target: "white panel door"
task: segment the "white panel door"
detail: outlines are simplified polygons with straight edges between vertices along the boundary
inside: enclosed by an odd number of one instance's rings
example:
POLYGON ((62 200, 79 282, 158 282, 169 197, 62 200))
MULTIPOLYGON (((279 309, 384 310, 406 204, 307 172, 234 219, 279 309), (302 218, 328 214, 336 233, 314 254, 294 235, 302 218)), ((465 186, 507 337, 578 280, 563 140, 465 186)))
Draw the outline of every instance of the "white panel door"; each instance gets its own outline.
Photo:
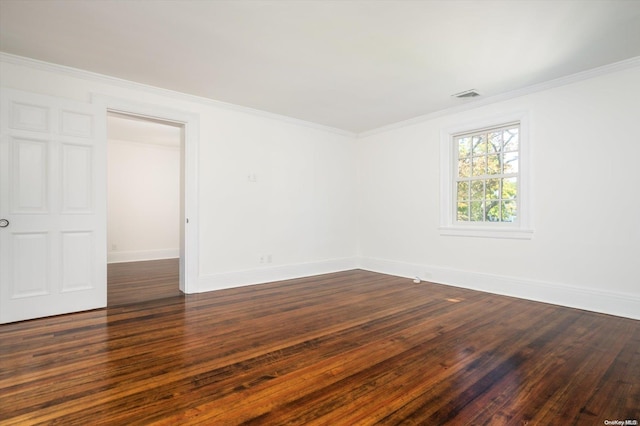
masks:
POLYGON ((0 142, 0 323, 4 323, 98 308, 106 306, 107 296, 106 273, 106 112, 94 105, 2 88, 0 92, 1 137, 0 142))

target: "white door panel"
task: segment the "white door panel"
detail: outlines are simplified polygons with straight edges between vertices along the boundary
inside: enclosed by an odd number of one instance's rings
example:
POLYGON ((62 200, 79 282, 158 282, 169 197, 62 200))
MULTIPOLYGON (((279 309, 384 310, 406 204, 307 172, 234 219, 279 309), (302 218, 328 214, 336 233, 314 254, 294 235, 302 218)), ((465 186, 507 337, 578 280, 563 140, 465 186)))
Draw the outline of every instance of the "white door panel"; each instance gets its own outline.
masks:
POLYGON ((37 296, 44 296, 50 294, 50 287, 49 278, 47 273, 48 265, 49 234, 45 232, 33 232, 29 233, 10 233, 10 244, 11 254, 14 259, 13 265, 9 265, 7 269, 11 272, 10 276, 10 292, 9 294, 12 299, 17 298, 23 298, 37 296))
POLYGON ((3 88, 1 92, 0 187, 0 218, 8 220, 10 225, 0 229, 0 323, 16 321, 97 308, 106 306, 106 115, 98 106, 3 88))
POLYGON ((93 197, 92 179, 93 174, 92 167, 92 147, 79 145, 63 144, 62 149, 62 213, 80 213, 93 214, 93 208, 92 204, 93 197))
POLYGON ((11 171, 11 212, 15 214, 28 213, 37 213, 44 214, 48 213, 48 196, 47 181, 49 157, 48 153, 49 141, 44 140, 20 138, 9 138, 9 148, 12 163, 8 166, 11 171))
POLYGON ((48 133, 50 130, 50 110, 49 106, 39 105, 32 105, 20 102, 21 101, 14 101, 7 105, 10 116, 9 128, 16 130, 24 130, 48 133))

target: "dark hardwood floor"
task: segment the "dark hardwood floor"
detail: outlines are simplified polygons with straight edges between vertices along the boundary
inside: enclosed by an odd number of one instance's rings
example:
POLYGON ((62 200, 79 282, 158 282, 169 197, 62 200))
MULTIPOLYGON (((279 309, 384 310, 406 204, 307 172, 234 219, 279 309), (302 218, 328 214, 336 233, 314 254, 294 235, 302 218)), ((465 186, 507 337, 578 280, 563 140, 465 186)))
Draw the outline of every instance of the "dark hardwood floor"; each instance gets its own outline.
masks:
POLYGON ((108 286, 107 303, 109 307, 183 295, 179 289, 179 259, 171 259, 118 263, 112 263, 107 265, 108 286))
POLYGON ((640 420, 640 322, 626 319, 428 283, 414 284, 411 280, 358 270, 195 295, 177 296, 93 311, 0 326, 0 423, 4 425, 58 424, 63 425, 157 425, 308 424, 338 425, 401 424, 436 425, 604 425, 606 420, 640 420))

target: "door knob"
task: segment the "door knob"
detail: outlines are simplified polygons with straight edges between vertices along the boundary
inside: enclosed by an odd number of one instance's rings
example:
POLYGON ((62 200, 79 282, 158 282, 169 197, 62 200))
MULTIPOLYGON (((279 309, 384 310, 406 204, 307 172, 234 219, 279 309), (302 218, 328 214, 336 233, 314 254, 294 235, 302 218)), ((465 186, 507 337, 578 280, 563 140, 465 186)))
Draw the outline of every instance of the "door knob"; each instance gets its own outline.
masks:
POLYGON ((6 219, 0 219, 0 228, 5 228, 9 226, 10 222, 6 219))

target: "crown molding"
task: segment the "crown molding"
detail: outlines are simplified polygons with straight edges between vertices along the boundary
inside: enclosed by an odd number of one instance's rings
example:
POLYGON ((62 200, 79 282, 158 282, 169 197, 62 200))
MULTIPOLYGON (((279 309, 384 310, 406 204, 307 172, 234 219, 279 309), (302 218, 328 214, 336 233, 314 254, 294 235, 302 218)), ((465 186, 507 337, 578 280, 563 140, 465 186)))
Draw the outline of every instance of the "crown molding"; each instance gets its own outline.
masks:
POLYGON ((357 138, 361 138, 417 124, 440 117, 473 109, 486 105, 508 100, 534 93, 575 83, 597 77, 637 67, 640 67, 640 56, 632 58, 562 77, 507 92, 484 98, 471 100, 462 104, 423 115, 359 133, 357 138))
POLYGON ((281 121, 286 123, 310 128, 353 138, 357 137, 356 133, 283 115, 203 97, 131 81, 115 77, 75 68, 11 54, 4 52, 0 52, 0 62, 8 63, 86 80, 113 85, 123 88, 137 90, 178 100, 191 102, 211 107, 221 108, 259 116, 265 118, 281 121))

